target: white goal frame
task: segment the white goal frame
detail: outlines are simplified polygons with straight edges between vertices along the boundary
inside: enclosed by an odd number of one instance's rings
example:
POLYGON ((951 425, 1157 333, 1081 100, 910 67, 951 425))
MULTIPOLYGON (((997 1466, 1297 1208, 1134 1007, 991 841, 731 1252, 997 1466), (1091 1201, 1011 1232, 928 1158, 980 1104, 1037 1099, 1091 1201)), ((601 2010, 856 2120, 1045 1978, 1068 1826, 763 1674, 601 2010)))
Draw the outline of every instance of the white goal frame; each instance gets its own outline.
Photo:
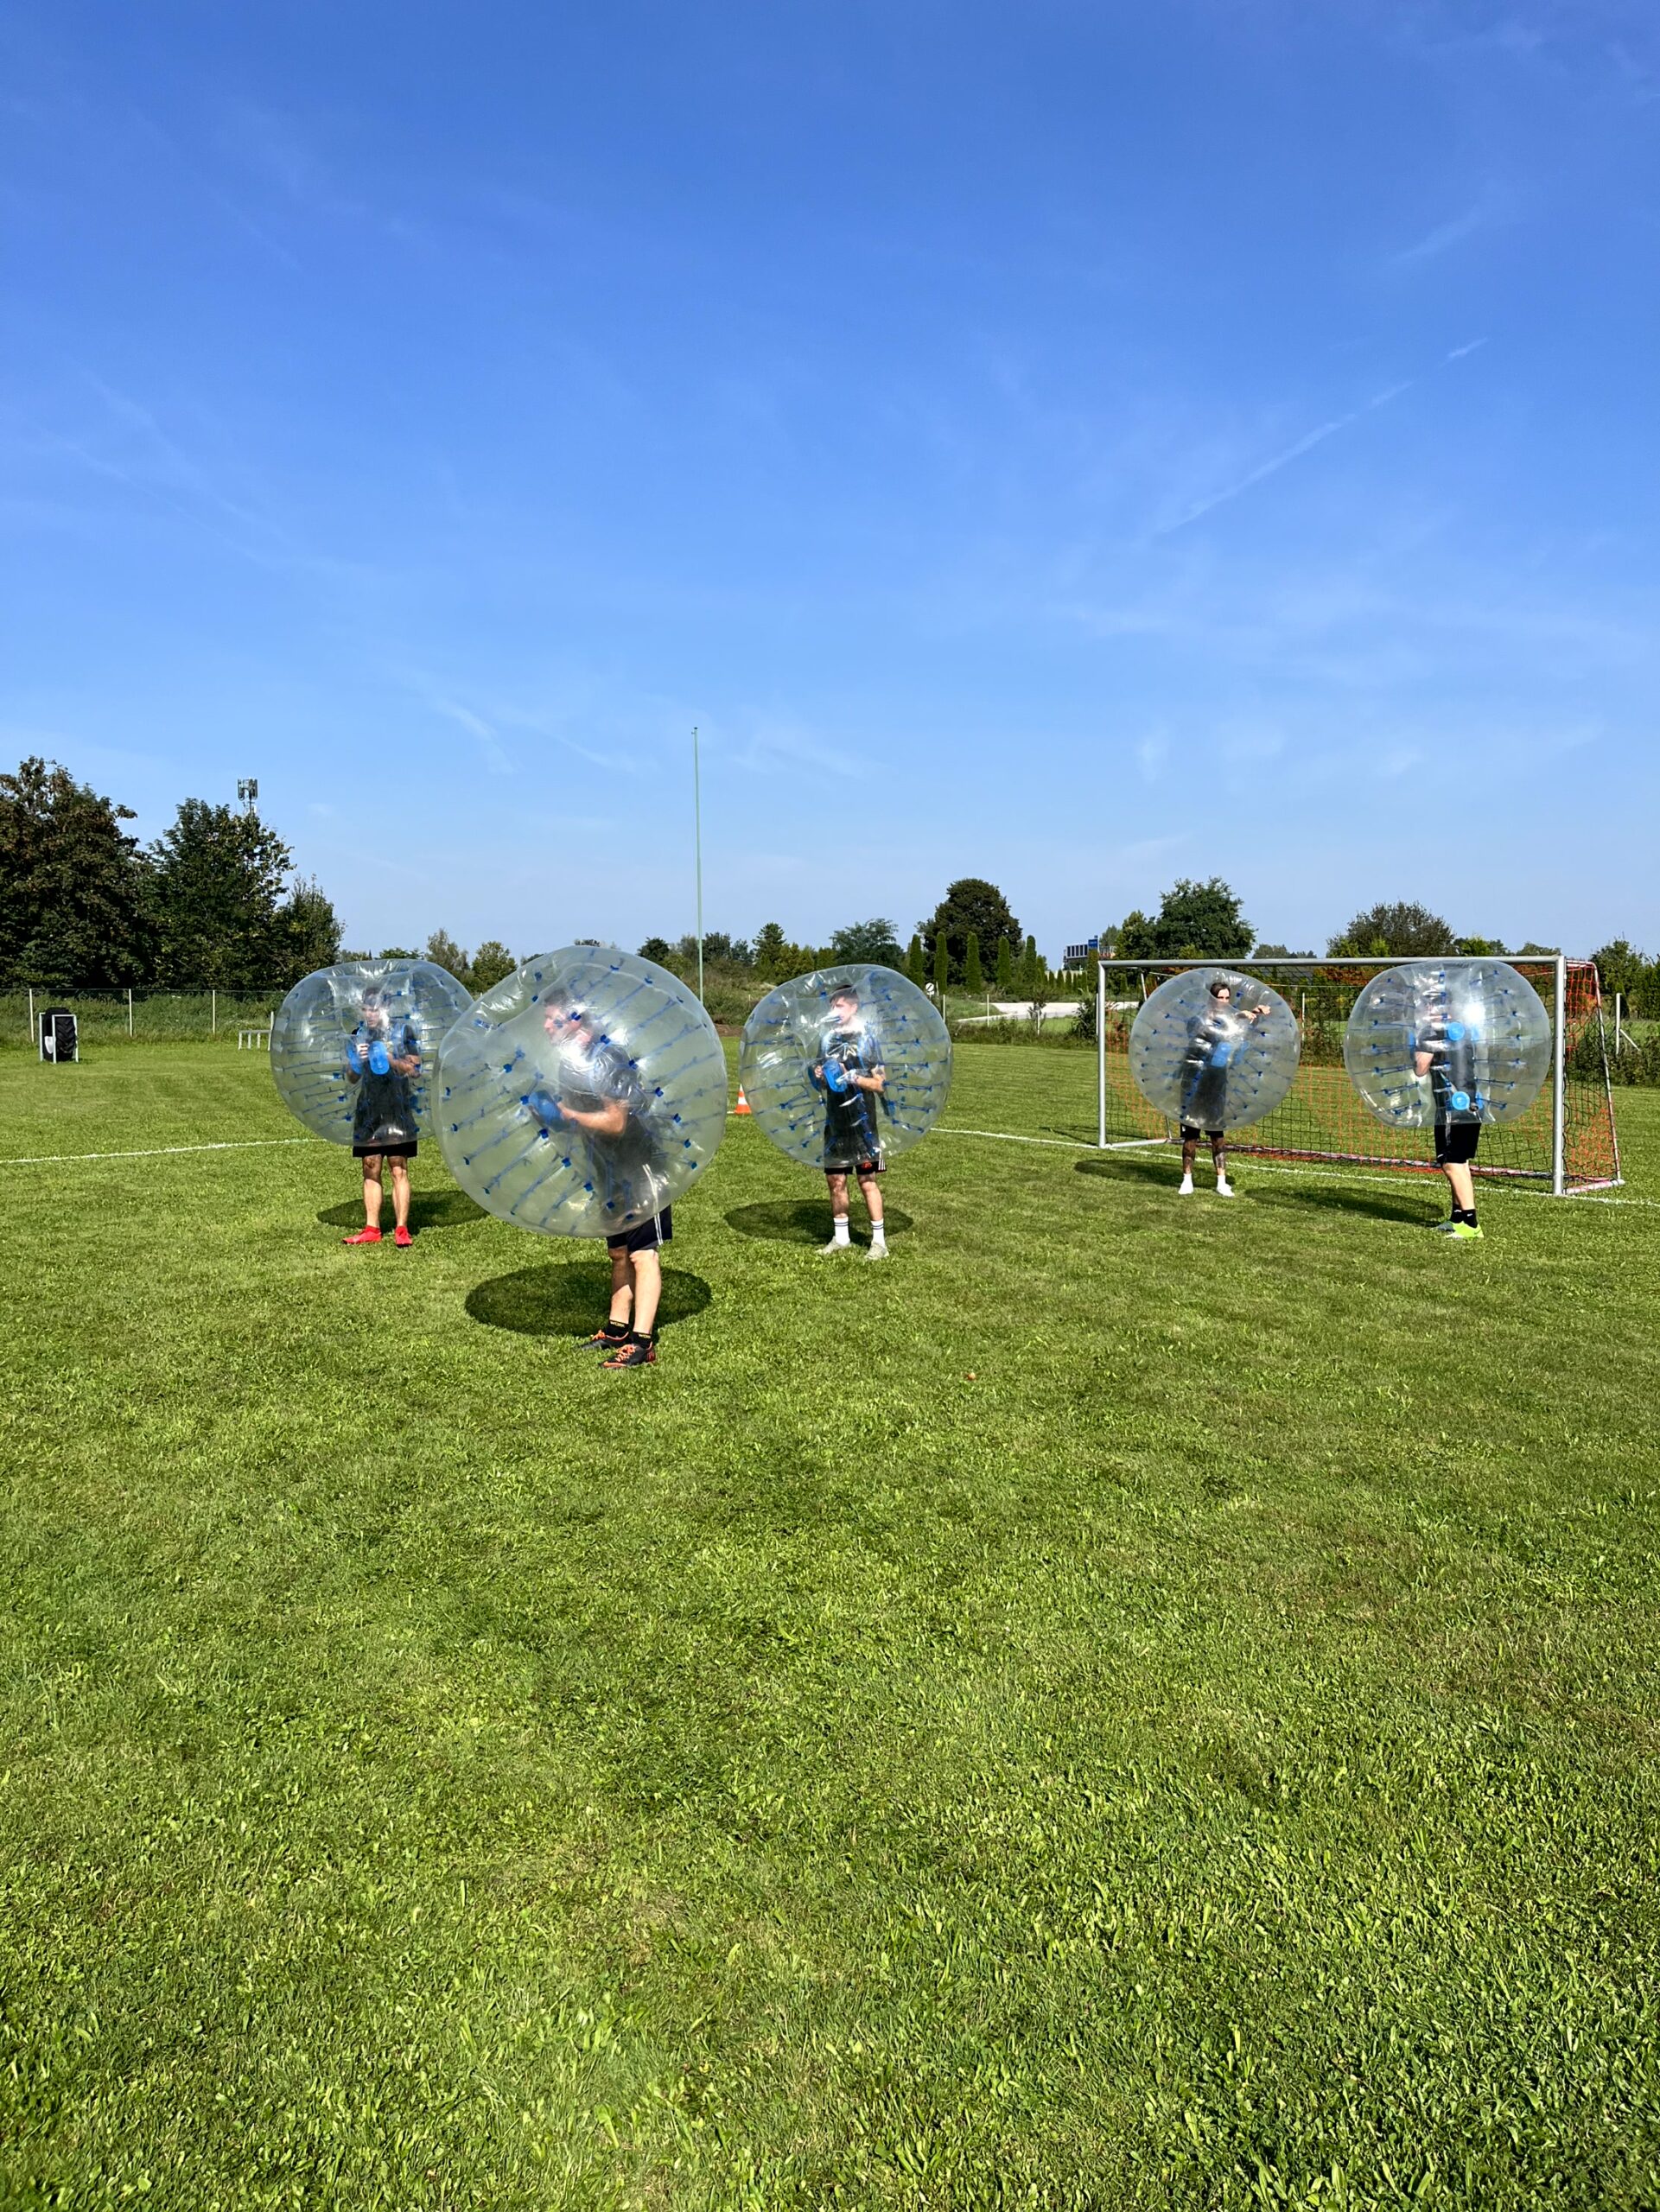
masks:
MULTIPOLYGON (((1097 971, 1097 1150, 1135 1149, 1172 1142, 1169 1124, 1164 1136, 1108 1139, 1107 981, 1109 969, 1142 977, 1144 997, 1146 976, 1193 969, 1224 967, 1246 976, 1259 974, 1266 978, 1289 970, 1319 971, 1337 969, 1377 975, 1414 956, 1245 958, 1234 960, 1218 957, 1166 959, 1109 957, 1094 955, 1097 971)), ((1552 1020, 1550 1194, 1556 1197, 1573 1196, 1567 1180, 1567 1000, 1568 955, 1526 955, 1529 965, 1549 965, 1552 970, 1551 1007, 1552 1020)), ((1604 1076, 1611 1128, 1615 1133, 1613 1185, 1621 1184, 1611 1084, 1605 1055, 1604 1076)), ((1421 1172, 1424 1164, 1387 1161, 1382 1163, 1399 1172, 1421 1172)), ((1314 1157, 1340 1160, 1344 1155, 1320 1153, 1314 1157)), ((1609 1187, 1602 1182, 1579 1189, 1609 1187)))

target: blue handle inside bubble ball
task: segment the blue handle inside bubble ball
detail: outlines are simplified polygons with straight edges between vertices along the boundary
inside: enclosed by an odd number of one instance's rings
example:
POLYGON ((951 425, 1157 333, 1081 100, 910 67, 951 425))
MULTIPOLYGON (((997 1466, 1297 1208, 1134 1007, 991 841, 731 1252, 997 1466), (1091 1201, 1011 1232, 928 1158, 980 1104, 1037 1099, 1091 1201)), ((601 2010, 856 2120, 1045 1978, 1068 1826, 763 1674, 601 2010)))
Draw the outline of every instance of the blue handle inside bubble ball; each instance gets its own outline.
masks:
POLYGON ((368 1056, 368 1061, 371 1071, 374 1075, 385 1077, 391 1071, 391 1055, 385 1042, 378 1039, 371 1046, 368 1056))
POLYGON ((1471 1103, 1470 1094, 1462 1090, 1454 1090, 1450 1095, 1449 1103, 1455 1111, 1462 1112, 1469 1110, 1471 1103))
POLYGON ((346 1055, 348 1067, 353 1075, 360 1075, 362 1071, 362 1059, 356 1039, 348 1037, 346 1047, 346 1055))
POLYGON ((524 1102, 540 1122, 545 1126, 553 1126, 562 1122, 564 1117, 557 1101, 548 1091, 537 1090, 527 1095, 524 1102))
POLYGON ((832 1059, 824 1064, 824 1077, 826 1088, 833 1094, 839 1095, 849 1089, 849 1080, 846 1071, 839 1062, 832 1059))
POLYGON ((1447 1024, 1445 1034, 1450 1042, 1458 1042, 1462 1040, 1465 1035, 1465 1027, 1461 1022, 1450 1021, 1447 1024))

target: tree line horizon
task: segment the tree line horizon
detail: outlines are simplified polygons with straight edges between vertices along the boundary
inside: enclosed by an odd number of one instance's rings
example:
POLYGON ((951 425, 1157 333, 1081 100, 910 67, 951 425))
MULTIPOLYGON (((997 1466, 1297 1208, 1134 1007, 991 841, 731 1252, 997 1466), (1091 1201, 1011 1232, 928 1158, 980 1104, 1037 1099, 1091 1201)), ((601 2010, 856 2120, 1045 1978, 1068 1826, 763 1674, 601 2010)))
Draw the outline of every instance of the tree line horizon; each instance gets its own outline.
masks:
MULTIPOLYGON (((32 755, 0 778, 0 987, 48 988, 284 988, 337 959, 426 957, 444 967, 476 995, 512 972, 518 960, 504 942, 488 938, 470 954, 441 925, 421 945, 347 950, 334 903, 316 880, 298 874, 287 843, 255 810, 184 798, 169 829, 146 847, 124 828, 134 811, 80 782, 61 765, 32 755)), ((719 980, 774 982, 830 963, 889 965, 937 989, 1027 1001, 1053 997, 1065 971, 1047 962, 996 884, 970 875, 955 880, 902 945, 894 920, 880 915, 843 925, 822 945, 794 941, 774 919, 747 939, 715 929, 703 938, 703 967, 719 980)), ((1378 900, 1329 938, 1323 954, 1258 939, 1237 893, 1220 877, 1177 880, 1152 914, 1137 908, 1097 935, 1102 952, 1123 959, 1377 957, 1452 955, 1504 957, 1511 950, 1495 938, 1467 933, 1415 899, 1378 900)), ((1606 993, 1660 1004, 1660 965, 1619 938, 1593 952, 1606 993)), ((647 937, 639 953, 695 978, 698 942, 690 932, 677 940, 647 937)), ((1516 957, 1553 955, 1558 948, 1530 942, 1513 949, 1516 957)))

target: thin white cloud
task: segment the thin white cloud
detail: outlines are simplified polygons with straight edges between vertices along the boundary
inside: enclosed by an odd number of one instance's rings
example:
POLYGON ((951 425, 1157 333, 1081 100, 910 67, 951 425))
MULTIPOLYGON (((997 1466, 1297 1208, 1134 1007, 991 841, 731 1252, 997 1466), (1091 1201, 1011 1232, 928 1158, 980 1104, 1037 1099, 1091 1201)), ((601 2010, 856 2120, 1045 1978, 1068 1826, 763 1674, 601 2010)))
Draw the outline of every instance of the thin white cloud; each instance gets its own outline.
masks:
POLYGON ((1225 487, 1193 504, 1173 520, 1155 531, 1154 535, 1162 537, 1174 533, 1264 481, 1348 427, 1388 404, 1412 387, 1416 379, 1408 379, 1390 386, 1355 410, 1320 424, 1225 487))
POLYGON ((1451 251, 1485 226, 1492 217, 1491 201, 1485 198, 1461 213, 1432 228, 1413 242, 1387 256, 1386 267, 1402 270, 1425 264, 1451 251))
POLYGON ((513 773, 513 766, 493 724, 462 702, 435 689, 426 692, 426 702, 433 713, 455 723, 475 740, 487 766, 494 773, 505 775, 513 773))

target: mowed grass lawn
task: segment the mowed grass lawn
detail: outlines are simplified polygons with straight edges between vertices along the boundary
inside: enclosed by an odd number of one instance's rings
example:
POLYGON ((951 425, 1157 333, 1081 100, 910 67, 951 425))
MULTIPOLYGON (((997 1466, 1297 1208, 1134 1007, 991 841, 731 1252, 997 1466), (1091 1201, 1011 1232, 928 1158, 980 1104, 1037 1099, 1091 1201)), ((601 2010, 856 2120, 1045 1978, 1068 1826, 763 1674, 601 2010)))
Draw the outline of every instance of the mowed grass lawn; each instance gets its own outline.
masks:
MULTIPOLYGON (((1241 1199, 1176 1201, 1172 1159, 937 1134, 889 1176, 893 1262, 821 1259, 822 1194, 741 1121, 677 1219, 658 1368, 607 1375, 572 1340, 601 1315, 602 1265, 481 1217, 423 1153, 414 1249, 348 1251, 353 1163, 317 1143, 3 1168, 6 1314, 0 2200, 9 2206, 331 2207, 1650 2207, 1659 2202, 1655 1342, 1660 1246, 1660 1101, 1620 1097, 1631 1179, 1619 1205, 1487 1193, 1481 1246, 1423 1235, 1441 1207, 1430 1185, 1240 1168, 1241 1199)), ((62 1070, 0 1058, 4 1158, 293 1137, 263 1058, 141 1044, 62 1070)), ((1088 1056, 986 1046, 962 1051, 949 1123, 1063 1140, 1091 1126, 1088 1056)))

